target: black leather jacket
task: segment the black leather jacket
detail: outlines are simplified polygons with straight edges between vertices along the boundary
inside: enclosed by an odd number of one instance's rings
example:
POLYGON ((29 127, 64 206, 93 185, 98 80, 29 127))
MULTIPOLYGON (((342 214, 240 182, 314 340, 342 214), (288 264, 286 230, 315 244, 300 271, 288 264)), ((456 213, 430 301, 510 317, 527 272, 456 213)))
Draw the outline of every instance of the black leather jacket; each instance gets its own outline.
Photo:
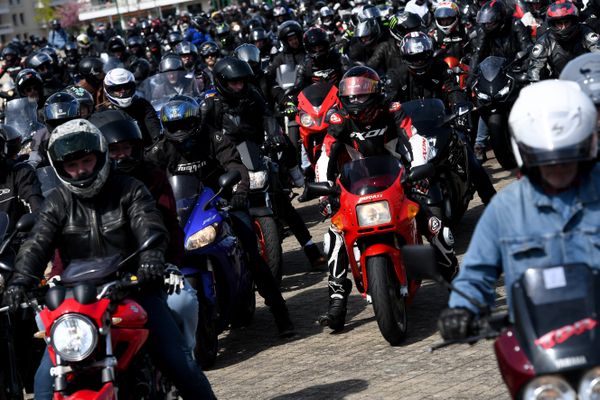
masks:
POLYGON ((383 72, 384 73, 394 68, 398 68, 402 63, 402 61, 399 48, 393 38, 391 38, 386 41, 379 44, 372 55, 367 62, 367 66, 372 68, 379 72, 383 72))
MULTIPOLYGON (((41 277, 55 250, 59 250, 62 260, 67 267, 72 260, 108 257, 118 255, 125 257, 134 252, 138 246, 155 233, 163 234, 164 240, 155 248, 142 252, 139 256, 139 263, 154 262, 164 262, 164 254, 168 241, 168 235, 155 201, 143 183, 131 177, 117 174, 111 172, 100 193, 91 199, 82 199, 73 194, 65 186, 60 185, 49 194, 39 212, 37 221, 30 234, 19 250, 16 260, 16 270, 31 275, 41 277)), ((31 278, 16 272, 12 280, 13 284, 35 284, 31 278)), ((130 263, 125 269, 133 271, 137 265, 130 263)))
POLYGON ((29 164, 23 162, 19 163, 4 160, 0 162, 0 211, 6 212, 9 217, 9 226, 7 232, 11 232, 19 218, 24 214, 37 211, 41 206, 44 200, 41 190, 41 186, 35 171, 29 164))
POLYGON ((556 40, 553 32, 548 29, 537 41, 530 54, 530 63, 528 71, 528 78, 532 81, 538 81, 541 79, 557 79, 565 65, 571 60, 582 54, 590 52, 600 52, 599 35, 586 25, 580 25, 580 30, 573 38, 565 42, 556 40))

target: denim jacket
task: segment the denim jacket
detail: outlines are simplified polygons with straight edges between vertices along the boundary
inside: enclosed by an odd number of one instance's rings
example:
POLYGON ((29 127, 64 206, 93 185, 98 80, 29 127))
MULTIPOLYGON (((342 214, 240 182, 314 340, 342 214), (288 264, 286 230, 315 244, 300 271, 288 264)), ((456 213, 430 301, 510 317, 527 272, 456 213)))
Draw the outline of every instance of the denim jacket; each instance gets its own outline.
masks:
MULTIPOLYGON (((540 187, 531 183, 527 178, 514 182, 496 195, 486 209, 478 222, 471 241, 463 260, 461 269, 453 284, 460 289, 488 306, 493 306, 495 298, 495 283, 502 272, 504 276, 509 311, 512 316, 511 290, 513 283, 530 267, 549 267, 574 263, 584 263, 592 267, 600 268, 600 166, 596 165, 588 176, 582 179, 581 184, 576 187, 558 195, 545 195, 540 187)), ((477 313, 478 309, 453 291, 449 301, 449 307, 465 307, 477 313)))

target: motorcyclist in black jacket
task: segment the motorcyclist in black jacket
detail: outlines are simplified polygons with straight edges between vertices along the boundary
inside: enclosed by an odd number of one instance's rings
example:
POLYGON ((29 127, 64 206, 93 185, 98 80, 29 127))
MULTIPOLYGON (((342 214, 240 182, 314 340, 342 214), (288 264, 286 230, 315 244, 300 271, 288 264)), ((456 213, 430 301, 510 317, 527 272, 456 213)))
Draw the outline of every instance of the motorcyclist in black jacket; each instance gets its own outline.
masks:
MULTIPOLYGON (((278 37, 283 47, 283 51, 274 56, 267 70, 267 75, 271 82, 275 82, 276 73, 279 67, 283 65, 290 65, 294 67, 299 65, 304 62, 306 54, 302 41, 303 30, 299 23, 295 21, 287 21, 278 27, 278 37)), ((284 109, 289 99, 287 95, 289 93, 275 84, 272 88, 272 97, 281 108, 284 109)))
MULTIPOLYGON (((142 183, 128 176, 111 173, 106 142, 99 130, 87 120, 77 119, 64 124, 53 130, 47 151, 53 168, 62 184, 52 191, 39 212, 36 224, 17 254, 14 274, 5 293, 5 301, 13 311, 25 300, 27 288, 38 284, 37 276, 41 278, 51 255, 58 249, 65 265, 76 259, 88 259, 96 257, 127 257, 154 233, 163 237, 157 246, 140 253, 137 267, 131 262, 122 268, 121 272, 135 272, 145 290, 134 298, 147 311, 148 319, 146 326, 150 333, 148 342, 150 353, 159 368, 177 387, 185 399, 214 398, 208 381, 191 356, 186 353, 184 340, 166 304, 163 286, 164 276, 164 252, 167 245, 168 235, 154 200, 142 183)), ((35 399, 51 399, 53 377, 50 374, 50 359, 47 351, 35 377, 35 399)))
POLYGON ((240 171, 241 180, 229 199, 229 203, 232 208, 230 214, 234 231, 240 240, 251 261, 248 263, 259 292, 273 313, 280 336, 293 335, 294 327, 290 319, 286 305, 273 276, 269 268, 258 252, 257 241, 248 212, 248 201, 249 179, 248 172, 241 160, 238 151, 229 136, 225 134, 222 125, 216 126, 214 121, 200 124, 200 112, 198 104, 192 99, 170 101, 161 109, 161 119, 165 129, 165 136, 153 146, 147 154, 147 158, 173 175, 195 175, 205 186, 217 189, 219 176, 225 171, 240 171))
POLYGON ((590 52, 600 52, 599 35, 588 26, 580 23, 578 19, 578 10, 572 2, 555 2, 548 7, 546 17, 549 28, 537 41, 530 54, 530 63, 528 71, 528 77, 530 81, 538 81, 542 79, 557 79, 566 64, 572 59, 582 54, 590 52))

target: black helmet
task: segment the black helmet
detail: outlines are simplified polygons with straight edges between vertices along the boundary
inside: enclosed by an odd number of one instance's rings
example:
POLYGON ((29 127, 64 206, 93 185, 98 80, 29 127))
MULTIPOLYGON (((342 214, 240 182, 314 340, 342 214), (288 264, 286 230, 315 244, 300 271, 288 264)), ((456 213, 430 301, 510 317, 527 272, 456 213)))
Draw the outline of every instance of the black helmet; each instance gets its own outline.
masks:
POLYGON ((76 43, 72 42, 69 42, 65 44, 64 50, 67 57, 74 58, 78 57, 78 47, 76 43))
POLYGON ((128 66, 128 70, 132 72, 135 78, 136 82, 141 82, 148 78, 150 74, 151 68, 150 62, 143 58, 138 58, 128 66))
POLYGON ((341 79, 339 86, 339 98, 345 110, 347 110, 352 118, 364 124, 370 123, 376 115, 376 112, 383 99, 380 77, 373 69, 363 66, 356 66, 348 70, 341 79))
POLYGON ((51 134, 48 145, 48 152, 49 160, 59 180, 73 193, 81 197, 90 198, 99 193, 107 179, 110 171, 108 160, 108 153, 106 141, 97 127, 85 119, 75 119, 58 126, 51 134), (64 170, 63 164, 90 154, 96 155, 96 164, 92 174, 73 178, 64 170))
POLYGON ((397 45, 400 46, 405 35, 410 32, 420 31, 423 27, 423 21, 420 16, 414 13, 408 12, 403 13, 392 17, 389 22, 389 28, 391 36, 395 39, 397 45))
POLYGON ((409 32, 404 38, 401 50, 402 57, 412 72, 419 74, 425 73, 433 61, 433 44, 429 36, 422 32, 409 32))
POLYGON ((44 119, 50 131, 62 124, 66 122, 80 117, 80 107, 76 97, 69 93, 65 92, 57 92, 49 97, 44 104, 43 113, 44 119))
POLYGON ((60 21, 57 19, 53 19, 51 23, 52 27, 52 29, 60 29, 61 27, 60 21))
POLYGON ((159 66, 159 72, 163 73, 171 71, 184 71, 185 69, 183 62, 178 54, 171 53, 164 56, 161 60, 159 66))
POLYGON ((180 144, 182 144, 192 137, 196 133, 200 123, 200 108, 197 102, 192 98, 188 96, 182 97, 177 95, 177 98, 171 99, 161 108, 160 116, 161 122, 165 130, 165 136, 167 140, 180 144))
POLYGON ((5 62, 7 66, 14 66, 19 64, 20 60, 19 51, 14 46, 10 45, 9 45, 5 47, 1 50, 0 57, 5 62))
POLYGON ((141 36, 137 35, 132 35, 134 36, 130 36, 127 40, 127 47, 135 53, 137 52, 132 49, 136 47, 140 48, 143 48, 145 44, 144 40, 141 36))
POLYGON ((330 47, 330 41, 329 36, 325 30, 317 27, 309 28, 304 34, 303 39, 304 46, 308 55, 312 58, 316 60, 325 57, 329 53, 330 47))
POLYGON ((112 36, 108 41, 107 45, 107 49, 109 54, 113 55, 118 52, 123 53, 126 51, 126 46, 125 42, 122 37, 118 36, 112 36))
POLYGON ((101 59, 97 57, 85 57, 79 62, 78 67, 79 72, 84 79, 88 82, 94 86, 99 86, 103 81, 105 74, 103 70, 104 65, 101 59))
POLYGON ((17 130, 17 129, 10 125, 0 124, 0 159, 12 158, 18 154, 21 149, 22 138, 20 133, 17 130))
POLYGON ((557 39, 564 41, 571 39, 579 30, 579 15, 577 7, 569 1, 564 3, 558 2, 553 3, 548 6, 546 18, 549 27, 557 39))
POLYGON ((213 71, 216 87, 219 93, 226 97, 239 97, 242 93, 232 91, 228 86, 228 82, 233 81, 243 81, 246 83, 243 90, 246 91, 248 87, 247 83, 249 79, 253 77, 253 71, 248 63, 239 59, 231 57, 225 57, 216 63, 213 71))
POLYGON ((68 86, 64 91, 74 96, 77 100, 79 104, 79 113, 82 118, 85 118, 94 112, 95 102, 93 96, 85 89, 81 87, 75 86, 68 86))
POLYGON ((124 111, 120 110, 107 110, 95 113, 88 120, 99 129, 106 140, 110 151, 110 145, 119 143, 125 141, 129 141, 132 146, 132 152, 130 157, 114 159, 117 170, 127 173, 131 173, 140 165, 143 158, 143 140, 141 131, 136 121, 124 111))
POLYGON ((53 47, 47 45, 43 47, 38 51, 48 54, 51 58, 52 62, 52 65, 57 66, 58 66, 59 62, 59 55, 57 50, 53 47))
POLYGON ((277 33, 278 39, 282 42, 284 46, 287 46, 287 39, 293 36, 297 36, 300 41, 303 34, 303 30, 301 25, 295 21, 291 20, 283 23, 279 26, 277 33))
POLYGON ((27 97, 28 96, 25 89, 29 87, 34 87, 37 91, 39 96, 43 91, 43 81, 41 77, 34 69, 27 68, 20 71, 17 75, 15 81, 16 88, 19 95, 23 97, 27 97))
POLYGON ((496 34, 502 30, 506 22, 508 14, 505 4, 501 1, 493 0, 484 4, 479 11, 477 15, 476 21, 487 34, 496 34))
POLYGON ((269 36, 264 28, 260 27, 252 30, 249 35, 249 41, 254 44, 259 41, 269 41, 269 36))
POLYGON ((53 74, 53 61, 50 55, 44 52, 39 51, 33 53, 26 59, 26 63, 27 67, 36 70, 40 75, 44 81, 51 79, 53 74))
POLYGON ((210 41, 208 41, 203 43, 200 47, 200 54, 201 54, 203 58, 205 58, 210 55, 214 55, 217 56, 220 54, 220 50, 219 46, 216 42, 210 41))
POLYGON ((259 75, 262 73, 261 68, 261 58, 260 51, 255 45, 246 43, 239 46, 234 50, 234 56, 239 59, 248 63, 252 69, 254 75, 259 75))
POLYGON ((175 48, 175 52, 181 57, 184 62, 184 67, 188 70, 192 69, 196 63, 198 56, 198 51, 197 47, 193 44, 187 41, 180 42, 175 48), (186 61, 183 59, 186 58, 186 61))
POLYGON ((167 42, 171 48, 172 49, 174 49, 176 45, 183 41, 183 37, 181 33, 177 31, 171 31, 167 36, 167 42))
POLYGON ((366 46, 370 46, 374 44, 381 35, 381 30, 378 22, 374 19, 368 19, 359 23, 355 31, 355 36, 360 39, 361 43, 366 46))
POLYGON ((259 28, 264 28, 266 24, 266 23, 263 17, 259 16, 254 17, 248 21, 247 26, 248 31, 252 31, 259 28))

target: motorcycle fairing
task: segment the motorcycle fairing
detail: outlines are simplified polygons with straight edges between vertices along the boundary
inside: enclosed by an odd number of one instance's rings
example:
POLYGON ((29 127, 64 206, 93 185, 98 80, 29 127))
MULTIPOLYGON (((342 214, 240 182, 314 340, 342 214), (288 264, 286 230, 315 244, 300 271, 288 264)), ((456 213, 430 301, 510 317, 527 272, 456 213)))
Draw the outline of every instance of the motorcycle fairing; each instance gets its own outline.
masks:
POLYGON ((600 281, 597 272, 582 263, 548 268, 529 268, 513 286, 512 290, 514 307, 515 331, 525 353, 538 374, 550 374, 582 369, 600 365, 600 333, 597 313, 600 308, 600 281), (584 324, 585 320, 591 323, 584 324))
POLYGON ((243 163, 249 171, 257 171, 264 170, 265 168, 262 156, 261 155, 259 147, 254 142, 248 141, 244 141, 237 145, 237 149, 239 153, 243 163))

